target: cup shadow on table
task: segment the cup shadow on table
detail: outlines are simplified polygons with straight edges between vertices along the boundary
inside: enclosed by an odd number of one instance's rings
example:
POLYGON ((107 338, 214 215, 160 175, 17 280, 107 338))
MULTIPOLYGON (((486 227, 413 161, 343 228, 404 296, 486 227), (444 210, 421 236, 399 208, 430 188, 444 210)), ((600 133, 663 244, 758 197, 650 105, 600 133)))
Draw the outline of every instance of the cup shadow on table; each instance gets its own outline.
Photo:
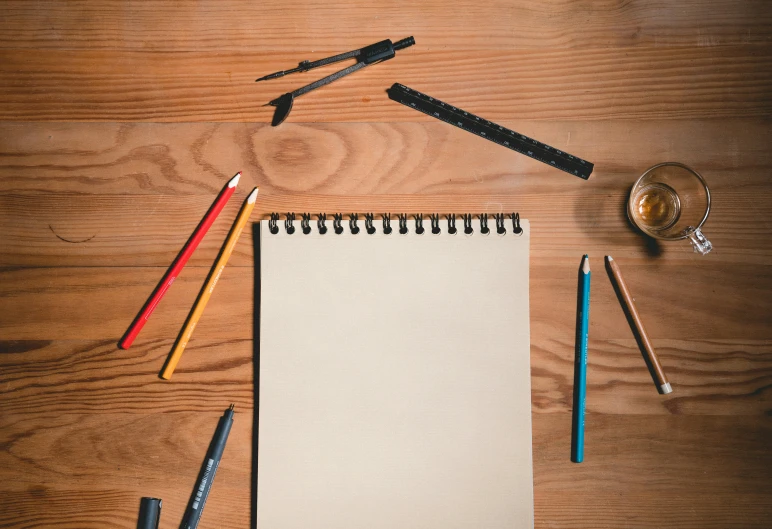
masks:
POLYGON ((616 218, 618 222, 622 223, 639 238, 643 249, 649 257, 659 257, 664 253, 661 244, 655 239, 644 234, 632 223, 627 214, 627 201, 633 186, 632 184, 627 187, 622 200, 618 203, 615 197, 605 197, 601 200, 593 203, 591 207, 584 201, 577 201, 573 213, 579 227, 583 232, 611 248, 620 240, 606 233, 598 223, 598 217, 616 218))
MULTIPOLYGON (((649 257, 660 257, 663 252, 661 243, 655 239, 645 234, 638 229, 629 217, 627 211, 627 206, 629 198, 626 198, 622 205, 622 215, 628 226, 641 240, 649 257)), ((633 189, 633 185, 631 185, 626 189, 625 197, 629 197, 633 189)))
MULTIPOLYGON (((611 218, 615 217, 639 238, 643 249, 649 257, 658 258, 662 256, 663 252, 662 246, 657 240, 646 235, 639 230, 628 217, 627 210, 627 202, 633 187, 632 183, 626 189, 622 199, 619 203, 611 197, 587 208, 587 202, 579 201, 574 208, 574 214, 580 228, 587 234, 600 241, 603 246, 608 246, 609 250, 604 253, 611 253, 611 248, 618 243, 618 238, 606 234, 598 225, 597 220, 598 216, 611 218)), ((638 345, 639 351, 644 360, 656 387, 660 391, 656 379, 655 372, 648 357, 631 315, 627 309, 620 291, 610 271, 603 263, 615 293, 638 345)), ((576 461, 576 446, 577 424, 578 417, 572 412, 572 438, 570 456, 572 461, 576 461)), ((574 377, 573 410, 578 408, 578 369, 575 367, 574 377)), ((577 316, 581 309, 580 295, 577 295, 577 316)), ((577 334, 575 343, 579 344, 579 325, 577 321, 577 334)), ((578 349, 575 353, 575 366, 579 359, 578 349)), ((578 285, 581 285, 581 269, 578 273, 578 285)))
POLYGON ((254 251, 254 273, 253 312, 254 316, 253 325, 253 393, 254 402, 253 409, 252 450, 251 479, 251 505, 250 528, 257 529, 257 486, 258 464, 259 415, 260 359, 260 315, 261 285, 260 232, 260 222, 252 223, 252 239, 254 251))

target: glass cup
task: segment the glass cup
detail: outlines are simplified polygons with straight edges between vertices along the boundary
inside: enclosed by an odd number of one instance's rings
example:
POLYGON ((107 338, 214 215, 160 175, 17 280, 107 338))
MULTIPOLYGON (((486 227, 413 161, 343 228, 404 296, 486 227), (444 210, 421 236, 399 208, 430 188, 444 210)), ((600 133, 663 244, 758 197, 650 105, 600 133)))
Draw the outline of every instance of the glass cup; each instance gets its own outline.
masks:
POLYGON ((709 214, 711 202, 710 192, 702 176, 688 166, 674 162, 667 162, 653 166, 641 175, 632 188, 628 202, 628 215, 633 224, 645 234, 658 240, 671 241, 689 238, 695 252, 705 255, 711 251, 712 245, 700 231, 709 214))

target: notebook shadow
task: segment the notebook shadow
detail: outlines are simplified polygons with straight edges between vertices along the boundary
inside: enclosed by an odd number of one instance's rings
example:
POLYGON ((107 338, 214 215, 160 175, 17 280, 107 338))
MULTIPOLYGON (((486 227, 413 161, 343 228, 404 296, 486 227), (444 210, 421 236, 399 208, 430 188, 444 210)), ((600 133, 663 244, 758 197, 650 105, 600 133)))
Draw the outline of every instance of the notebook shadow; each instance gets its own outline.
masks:
POLYGON ((662 394, 662 391, 656 377, 656 373, 647 353, 644 345, 633 318, 628 308, 624 297, 621 292, 613 274, 613 273, 606 262, 605 269, 618 300, 637 343, 639 351, 645 362, 655 386, 658 392, 662 394))
POLYGON ((260 357, 260 306, 261 294, 260 222, 252 223, 252 237, 254 250, 253 311, 254 316, 253 325, 253 389, 254 395, 252 439, 251 488, 251 505, 250 528, 257 529, 257 485, 258 463, 259 417, 260 357))

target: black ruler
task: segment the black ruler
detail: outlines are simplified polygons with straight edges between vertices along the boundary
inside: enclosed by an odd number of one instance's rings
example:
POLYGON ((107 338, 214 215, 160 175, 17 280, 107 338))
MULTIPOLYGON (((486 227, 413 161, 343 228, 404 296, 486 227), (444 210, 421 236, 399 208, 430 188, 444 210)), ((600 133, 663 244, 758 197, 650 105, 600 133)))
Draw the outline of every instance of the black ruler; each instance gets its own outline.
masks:
POLYGON ((394 83, 388 91, 389 98, 404 105, 417 110, 486 139, 583 179, 588 179, 594 167, 592 163, 579 158, 467 112, 398 83, 394 83))

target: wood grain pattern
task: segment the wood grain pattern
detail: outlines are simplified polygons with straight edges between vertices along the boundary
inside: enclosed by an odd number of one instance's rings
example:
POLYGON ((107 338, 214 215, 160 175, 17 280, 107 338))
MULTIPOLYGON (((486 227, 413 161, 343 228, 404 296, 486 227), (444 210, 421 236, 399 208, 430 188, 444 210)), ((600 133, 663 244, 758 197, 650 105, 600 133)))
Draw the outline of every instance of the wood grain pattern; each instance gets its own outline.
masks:
MULTIPOLYGON (((653 513, 657 513, 657 519, 671 527, 699 527, 703 529, 725 529, 730 526, 745 529, 768 529, 764 520, 770 509, 768 496, 760 493, 748 494, 720 491, 722 502, 717 504, 714 496, 697 491, 673 495, 655 491, 639 495, 637 501, 633 502, 614 491, 604 491, 603 498, 586 490, 580 490, 569 499, 563 492, 536 492, 535 497, 535 514, 538 519, 551 519, 549 529, 571 529, 577 527, 601 527, 631 529, 651 529, 653 513), (578 503, 587 507, 576 509, 578 503)), ((136 521, 128 512, 139 505, 136 499, 147 492, 147 488, 137 487, 129 489, 124 484, 122 490, 90 491, 83 492, 64 489, 30 487, 30 492, 8 493, 6 497, 12 506, 4 514, 0 512, 0 522, 10 527, 16 527, 31 521, 31 517, 23 513, 35 511, 39 513, 31 522, 40 527, 77 527, 81 529, 135 529, 136 521)), ((250 499, 240 490, 228 489, 212 495, 201 524, 216 521, 219 529, 234 529, 246 527, 250 523, 248 514, 239 508, 250 499)), ((175 505, 187 501, 186 495, 175 492, 173 488, 154 487, 157 496, 164 496, 163 519, 180 520, 183 511, 175 505)), ((162 529, 173 529, 177 524, 161 522, 162 529)), ((693 489, 693 484, 682 482, 683 486, 693 489)), ((218 475, 218 480, 227 479, 218 475)))
MULTIPOLYGON (((0 311, 5 314, 2 324, 2 339, 34 340, 39 338, 41 325, 50 339, 89 339, 120 338, 163 274, 165 267, 58 267, 6 269, 0 270, 0 311)), ((768 326, 772 297, 758 294, 770 292, 769 266, 763 265, 735 266, 736 275, 730 278, 710 264, 700 263, 637 264, 620 261, 624 266, 627 281, 652 338, 699 339, 711 328, 710 337, 718 340, 748 335, 760 339, 772 339, 772 327, 768 326), (707 314, 703 306, 714 298, 722 299, 722 305, 707 314), (669 288, 653 290, 665 277, 669 288)), ((210 302, 210 309, 197 327, 203 335, 219 338, 252 338, 251 311, 253 303, 253 269, 248 267, 233 267, 226 269, 210 302)), ((573 311, 576 289, 571 272, 577 265, 567 259, 561 266, 534 262, 531 268, 531 320, 533 325, 556 326, 572 343, 571 330, 575 324, 573 311)), ((208 272, 209 267, 186 267, 162 301, 141 335, 145 339, 176 336, 208 272)), ((602 269, 596 271, 596 286, 593 293, 593 309, 600 317, 592 323, 591 332, 613 339, 629 337, 629 327, 602 269)))
MULTIPOLYGON (((290 123, 343 121, 352 122, 427 121, 431 119, 388 99, 385 91, 395 80, 490 120, 555 119, 565 120, 602 119, 700 118, 769 115, 772 111, 772 46, 759 46, 749 54, 743 46, 711 47, 564 49, 497 51, 438 51, 404 50, 396 59, 367 69, 303 97, 294 106, 290 123), (482 64, 486 75, 479 75, 482 64)), ((76 53, 68 50, 0 49, 0 119, 40 121, 153 121, 170 122, 203 121, 270 122, 274 108, 264 106, 272 99, 339 69, 335 66, 268 82, 254 83, 258 76, 295 66, 299 60, 297 54, 248 52, 83 50, 76 53)), ((316 60, 325 55, 316 53, 299 59, 316 60)))
MULTIPOLYGON (((599 256, 613 248, 617 258, 695 260, 687 245, 652 245, 630 228, 623 211, 628 188, 639 174, 658 159, 682 160, 698 168, 711 185, 714 208, 705 230, 717 249, 711 261, 768 264, 772 243, 765 235, 772 229, 772 190, 767 186, 770 157, 767 144, 768 120, 733 120, 554 123, 526 121, 512 125, 559 148, 592 153, 598 168, 587 183, 443 124, 356 124, 288 125, 277 132, 266 125, 224 124, 0 124, 1 147, 0 194, 0 266, 165 266, 170 263, 219 190, 238 167, 245 171, 241 190, 194 255, 192 264, 207 267, 214 259, 245 191, 257 184, 261 188, 255 219, 272 211, 351 212, 494 212, 518 211, 537 225, 532 248, 535 258, 575 258, 576 246, 599 256), (727 140, 726 127, 739 131, 727 140)), ((252 246, 242 241, 230 266, 252 265, 252 246)))
MULTIPOLYGON (((254 347, 251 338, 204 339, 194 340, 180 365, 173 384, 162 382, 157 376, 174 342, 171 338, 143 338, 127 351, 118 351, 114 340, 63 340, 45 341, 23 340, 0 342, 4 380, 8 392, 4 405, 8 413, 39 414, 48 418, 73 412, 119 413, 145 415, 149 406, 159 406, 170 413, 203 411, 218 414, 224 394, 240 408, 252 406, 253 357, 254 347), (136 398, 127 399, 126 392, 132 392, 136 398), (41 381, 45 381, 45 391, 41 391, 41 381)), ((591 330, 592 369, 589 375, 587 410, 593 414, 617 416, 621 412, 638 415, 762 416, 770 411, 764 397, 769 393, 772 382, 769 349, 771 340, 756 340, 738 343, 731 340, 657 339, 658 351, 671 370, 669 374, 678 392, 666 398, 652 398, 654 387, 633 338, 609 338, 604 328, 591 330)), ((540 322, 533 325, 532 355, 533 361, 532 395, 534 414, 571 412, 573 342, 555 340, 552 336, 563 333, 559 326, 540 322)), ((620 326, 612 329, 621 332, 620 326)))
POLYGON ((344 52, 384 38, 396 39, 415 34, 419 48, 509 49, 547 47, 704 46, 768 43, 772 40, 772 16, 764 0, 737 2, 731 0, 685 1, 673 6, 666 2, 637 1, 554 1, 523 4, 498 0, 454 3, 452 8, 445 2, 429 1, 395 4, 370 4, 353 1, 311 1, 293 4, 288 18, 288 2, 273 0, 256 3, 246 0, 177 1, 173 4, 156 1, 73 1, 69 2, 4 0, 5 17, 0 20, 0 48, 26 48, 192 50, 235 50, 254 49, 344 52))
MULTIPOLYGON (((102 195, 91 197, 67 195, 42 196, 10 195, 0 199, 0 241, 6 248, 0 259, 0 266, 169 266, 211 203, 210 197, 138 196, 128 203, 124 196, 102 195)), ((359 212, 360 222, 363 212, 456 213, 467 212, 482 213, 517 212, 540 228, 532 238, 532 254, 535 258, 574 263, 577 245, 598 258, 612 249, 616 257, 655 263, 674 260, 684 263, 694 262, 696 257, 687 243, 652 243, 629 226, 624 211, 626 193, 617 191, 604 195, 602 206, 589 196, 583 198, 543 194, 475 195, 453 198, 446 195, 386 195, 355 198, 338 195, 277 195, 261 198, 253 220, 266 217, 271 212, 329 212, 359 212), (599 222, 609 226, 599 233, 593 229, 599 222)), ((770 211, 766 206, 756 207, 762 198, 768 206, 770 196, 742 190, 722 192, 713 212, 717 219, 726 218, 728 222, 710 221, 704 230, 719 251, 711 262, 764 265, 772 258, 772 245, 764 237, 770 230, 770 211)), ((243 196, 239 194, 212 227, 191 260, 193 266, 210 266, 220 249, 243 196)), ((228 266, 252 266, 254 251, 247 235, 243 235, 228 266)), ((447 229, 444 219, 440 229, 447 229)))
MULTIPOLYGON (((714 417, 588 416, 587 465, 566 465, 561 450, 570 437, 570 423, 565 414, 534 415, 534 450, 543 456, 535 459, 536 517, 593 526, 645 527, 655 509, 660 523, 677 526, 699 525, 707 514, 716 518, 705 522, 705 527, 761 527, 771 505, 768 495, 763 495, 748 484, 765 479, 766 468, 771 461, 768 452, 759 448, 772 431, 755 419, 744 417, 714 417), (566 479, 582 484, 579 500, 588 501, 588 507, 579 511, 573 499, 565 498, 564 490, 566 479), (642 500, 633 503, 619 493, 620 489, 642 500), (657 468, 656 488, 652 490, 651 468, 657 468), (694 471, 706 477, 695 482, 687 478, 694 471), (715 500, 716 494, 725 499, 720 509, 715 500), (616 525, 621 516, 630 525, 616 525), (661 439, 662 432, 672 433, 667 439, 661 439), (589 432, 608 432, 601 437, 589 432), (733 510, 748 506, 741 514, 733 510), (562 495, 562 501, 548 501, 562 495), (689 501, 689 508, 683 508, 683 501, 689 501)), ((205 451, 207 443, 186 432, 211 429, 219 413, 191 411, 143 416, 119 414, 70 414, 67 419, 43 417, 51 426, 47 429, 24 430, 30 423, 13 425, 19 440, 10 443, 2 458, 14 469, 8 497, 16 500, 0 519, 9 526, 30 522, 29 512, 40 510, 33 522, 43 526, 55 525, 55 513, 61 513, 64 523, 80 527, 105 520, 105 527, 131 527, 137 498, 148 491, 164 499, 164 527, 172 527, 181 516, 189 491, 179 483, 192 483, 199 466, 185 455, 205 451), (65 459, 85 462, 68 484, 58 484, 60 474, 72 472, 65 459), (28 480, 30 475, 39 476, 50 486, 28 480), (158 440, 165 448, 161 456, 156 455, 158 440), (96 491, 91 483, 97 479, 104 487, 96 491), (104 475, 105 467, 117 470, 111 475, 104 475), (113 514, 109 524, 104 518, 113 514)), ((232 485, 249 480, 250 451, 229 443, 205 517, 224 528, 244 527, 249 521, 249 511, 240 507, 249 501, 249 489, 232 485)), ((232 436, 248 436, 248 421, 236 421, 232 436)))
MULTIPOLYGON (((747 191, 755 195, 769 192, 767 167, 772 161, 768 146, 769 118, 761 117, 752 119, 559 121, 503 120, 499 123, 563 150, 586 157, 597 166, 589 181, 581 180, 436 120, 420 123, 384 123, 284 124, 277 129, 264 124, 234 123, 153 124, 149 123, 0 123, 0 190, 4 195, 29 192, 39 195, 134 195, 138 194, 169 195, 215 195, 237 170, 245 172, 240 190, 253 184, 261 186, 260 204, 279 195, 294 195, 300 208, 308 195, 339 195, 342 201, 361 196, 363 204, 374 195, 405 195, 419 199, 424 195, 443 195, 449 206, 469 195, 510 195, 514 199, 524 194, 581 197, 625 191, 645 169, 664 159, 679 160, 698 169, 708 181, 721 206, 721 193, 728 190, 747 191)), ((762 200, 754 208, 767 207, 762 200)))
POLYGON ((767 528, 772 517, 772 422, 772 154, 772 12, 766 0, 552 0, 541 2, 498 0, 372 4, 355 0, 264 0, 96 1, 3 0, 0 4, 0 440, 0 527, 76 529, 134 528, 141 495, 163 497, 162 529, 177 527, 212 431, 226 404, 235 402, 238 416, 201 525, 233 529, 250 526, 255 363, 253 241, 245 233, 171 383, 157 376, 245 193, 255 184, 261 189, 254 220, 272 211, 519 212, 531 221, 531 346, 536 529, 686 529, 767 528), (703 259, 686 245, 655 245, 635 233, 625 219, 624 204, 630 185, 645 168, 667 160, 683 162, 701 172, 711 186, 714 207, 704 230, 716 249, 703 259), (597 164, 590 181, 581 181, 393 103, 383 91, 396 80, 597 164), (374 42, 414 35, 418 44, 389 61, 299 99, 288 122, 272 129, 267 101, 322 75, 327 69, 255 85, 260 75, 374 42), (224 183, 239 169, 245 174, 239 190, 131 349, 120 352, 115 344, 224 183), (586 461, 579 465, 569 463, 577 267, 587 251, 594 266, 588 372, 586 461), (605 253, 617 259, 675 391, 659 396, 600 261, 605 253))

